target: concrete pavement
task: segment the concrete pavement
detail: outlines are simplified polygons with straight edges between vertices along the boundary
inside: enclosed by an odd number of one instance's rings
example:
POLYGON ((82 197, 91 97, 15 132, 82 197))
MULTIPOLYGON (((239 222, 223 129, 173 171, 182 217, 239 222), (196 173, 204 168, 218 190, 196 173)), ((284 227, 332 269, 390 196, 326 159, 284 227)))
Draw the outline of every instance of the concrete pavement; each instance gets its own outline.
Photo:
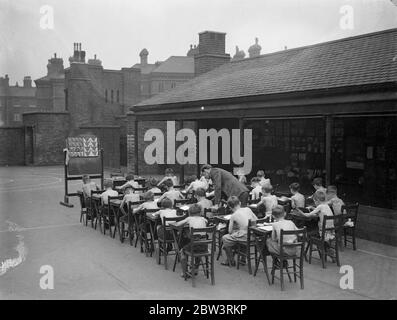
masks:
MULTIPOLYGON (((112 239, 89 227, 79 224, 79 205, 77 199, 71 199, 75 207, 70 209, 59 205, 59 201, 63 199, 63 167, 0 167, 0 299, 395 299, 397 295, 397 248, 362 240, 358 241, 358 250, 347 249, 341 253, 341 265, 352 265, 354 272, 354 289, 341 290, 339 283, 342 275, 336 265, 329 263, 327 269, 322 269, 317 259, 310 265, 305 263, 305 290, 300 290, 298 284, 286 282, 286 290, 282 293, 277 279, 275 285, 269 286, 263 271, 255 277, 249 275, 245 266, 239 270, 222 266, 217 261, 215 269, 216 286, 212 286, 208 280, 202 275, 198 277, 196 288, 192 288, 190 281, 184 281, 180 276, 179 265, 176 272, 165 270, 163 265, 157 265, 155 258, 149 258, 127 243, 121 244, 118 239, 112 239), (44 265, 51 265, 54 271, 54 290, 44 290, 40 288, 40 268, 44 265)), ((72 191, 80 186, 82 182, 76 181, 72 183, 72 191)))

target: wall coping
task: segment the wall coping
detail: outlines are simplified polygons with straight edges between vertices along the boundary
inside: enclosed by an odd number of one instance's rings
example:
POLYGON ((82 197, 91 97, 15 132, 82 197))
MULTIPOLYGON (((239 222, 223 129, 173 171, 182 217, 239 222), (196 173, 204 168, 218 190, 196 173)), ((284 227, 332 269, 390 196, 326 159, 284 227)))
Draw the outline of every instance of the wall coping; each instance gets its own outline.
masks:
POLYGON ((42 114, 62 114, 67 115, 71 114, 67 111, 35 111, 33 112, 24 112, 23 115, 27 115, 42 114))

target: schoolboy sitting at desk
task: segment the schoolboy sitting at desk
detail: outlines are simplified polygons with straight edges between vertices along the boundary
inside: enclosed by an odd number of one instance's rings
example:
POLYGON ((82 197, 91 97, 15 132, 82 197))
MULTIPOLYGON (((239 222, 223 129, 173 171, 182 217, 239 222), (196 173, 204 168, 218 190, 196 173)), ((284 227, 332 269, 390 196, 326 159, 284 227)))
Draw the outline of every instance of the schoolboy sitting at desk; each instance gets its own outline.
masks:
POLYGON ((82 185, 83 196, 86 203, 87 201, 87 200, 91 195, 91 191, 95 191, 99 189, 98 188, 94 181, 93 183, 88 175, 84 175, 82 176, 83 186, 82 185))
POLYGON ((129 173, 126 177, 127 182, 120 187, 121 190, 123 190, 128 187, 138 188, 141 186, 135 181, 134 180, 134 175, 130 174, 129 173))
POLYGON ((166 168, 165 171, 165 175, 163 179, 159 182, 157 186, 159 187, 164 184, 167 180, 171 180, 173 183, 173 185, 177 185, 178 184, 178 180, 177 176, 175 176, 173 169, 169 168, 166 168))
POLYGON ((253 177, 251 180, 251 185, 252 189, 250 193, 251 195, 251 199, 254 200, 260 199, 260 195, 262 191, 262 187, 260 183, 261 181, 259 177, 253 177))
MULTIPOLYGON (((299 209, 296 210, 302 215, 309 217, 319 217, 318 227, 319 231, 319 235, 322 236, 322 228, 324 216, 334 216, 326 200, 326 194, 321 191, 316 191, 313 197, 314 202, 316 206, 312 211, 308 212, 304 212, 299 209)), ((335 235, 333 232, 328 231, 325 235, 325 240, 327 241, 333 239, 335 235)), ((332 220, 327 222, 326 228, 332 228, 334 225, 332 220)))
POLYGON ((123 214, 125 215, 127 214, 124 209, 124 205, 132 202, 136 202, 140 200, 140 195, 133 192, 133 188, 131 186, 127 186, 124 190, 124 196, 122 201, 120 205, 120 209, 123 214))
POLYGON ((300 187, 299 183, 295 182, 295 183, 290 184, 289 188, 292 195, 290 199, 291 199, 291 205, 292 209, 301 208, 305 207, 305 197, 298 191, 300 191, 300 187))
POLYGON ((271 184, 271 183, 270 179, 266 178, 265 177, 265 172, 262 170, 258 170, 257 172, 257 176, 260 180, 260 185, 271 184))
POLYGON ((229 266, 235 266, 235 263, 232 250, 235 245, 240 242, 244 242, 247 240, 248 224, 249 220, 253 221, 257 221, 257 216, 253 213, 251 209, 247 207, 241 208, 241 204, 239 198, 235 196, 232 196, 228 199, 227 204, 232 212, 229 222, 228 234, 225 234, 222 238, 223 246, 226 253, 227 259, 226 261, 221 263, 222 265, 229 266))
POLYGON ((344 204, 343 200, 338 197, 337 192, 337 187, 333 185, 331 185, 327 187, 326 198, 326 200, 333 210, 335 215, 339 215, 342 214, 342 207, 344 204))
POLYGON ((164 182, 164 183, 167 189, 167 191, 159 198, 159 202, 166 198, 170 199, 172 201, 172 205, 174 205, 175 200, 177 200, 184 199, 184 198, 180 191, 174 189, 172 180, 170 179, 169 179, 164 182))
MULTIPOLYGON (((161 203, 161 205, 162 209, 154 213, 152 213, 152 216, 157 217, 155 216, 159 216, 163 224, 163 218, 174 218, 178 217, 177 215, 177 211, 174 209, 172 209, 173 203, 170 199, 166 198, 164 198, 161 203)), ((163 228, 159 224, 157 227, 158 236, 162 239, 165 235, 167 240, 172 240, 173 238, 172 232, 168 231, 166 235, 163 234, 163 228)), ((167 221, 166 226, 170 225, 167 221)))
POLYGON ((191 183, 189 185, 186 189, 187 194, 188 193, 191 192, 195 192, 196 190, 200 188, 206 190, 208 189, 208 184, 206 180, 205 179, 203 180, 197 178, 195 175, 190 178, 191 179, 191 183))
POLYGON ((261 205, 264 206, 265 210, 265 215, 266 217, 270 217, 272 213, 273 208, 278 205, 278 200, 276 196, 271 194, 271 193, 273 189, 271 185, 267 184, 266 184, 262 186, 262 196, 261 201, 257 204, 259 208, 261 205))
POLYGON ((151 189, 147 190, 153 193, 161 193, 161 191, 157 186, 158 182, 155 178, 151 177, 149 180, 149 182, 151 189))
MULTIPOLYGON (((292 231, 297 230, 296 224, 290 220, 286 220, 285 217, 286 214, 283 206, 279 205, 272 209, 272 214, 275 220, 272 224, 273 230, 270 238, 268 238, 266 242, 268 250, 271 253, 280 254, 280 240, 281 230, 288 231, 292 231)), ((297 239, 295 235, 286 235, 282 238, 284 243, 294 243, 297 239)), ((284 248, 284 253, 291 256, 297 253, 296 247, 284 248)))
POLYGON ((144 202, 132 211, 135 213, 139 211, 147 209, 148 210, 150 210, 159 209, 157 204, 158 203, 154 201, 154 195, 150 190, 142 195, 141 196, 144 202))
MULTIPOLYGON (((204 228, 207 226, 207 220, 201 216, 202 207, 198 204, 194 204, 189 207, 189 216, 186 218, 180 221, 172 223, 173 225, 178 226, 182 226, 187 225, 191 228, 195 229, 204 228)), ((182 271, 183 271, 181 276, 185 276, 187 269, 187 258, 185 254, 185 250, 191 251, 191 244, 192 238, 186 237, 182 237, 180 245, 181 249, 181 259, 182 271)), ((199 253, 207 251, 208 249, 207 245, 195 246, 195 253, 199 253)), ((195 234, 197 240, 205 237, 206 233, 199 233, 195 234)))
POLYGON ((312 183, 313 187, 315 190, 316 191, 320 191, 324 193, 326 193, 326 188, 323 186, 322 179, 321 177, 316 177, 318 178, 314 178, 312 183))
POLYGON ((203 188, 199 188, 195 191, 195 195, 194 195, 197 200, 197 204, 200 205, 201 209, 201 214, 203 217, 204 213, 204 210, 207 209, 211 208, 213 205, 212 201, 206 198, 206 193, 204 189, 203 188))
POLYGON ((118 196, 118 192, 112 189, 113 185, 113 183, 112 181, 107 179, 107 180, 104 181, 104 186, 105 190, 101 195, 101 201, 103 205, 108 205, 108 198, 109 196, 113 197, 118 196))

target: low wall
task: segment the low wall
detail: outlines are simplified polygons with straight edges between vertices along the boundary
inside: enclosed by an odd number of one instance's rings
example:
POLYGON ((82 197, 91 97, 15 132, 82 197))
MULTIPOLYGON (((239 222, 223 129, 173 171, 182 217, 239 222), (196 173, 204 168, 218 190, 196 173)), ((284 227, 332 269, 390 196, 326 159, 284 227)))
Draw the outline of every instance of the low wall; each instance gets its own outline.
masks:
POLYGON ((384 209, 376 207, 364 206, 360 206, 359 209, 357 225, 356 227, 357 237, 368 240, 382 243, 390 245, 397 246, 397 210, 384 209))
POLYGON ((33 113, 27 113, 23 114, 23 124, 28 127, 33 127, 33 165, 52 165, 63 164, 63 150, 65 147, 65 140, 68 136, 70 128, 70 115, 66 112, 37 112, 33 113))
POLYGON ((9 165, 24 165, 24 151, 25 147, 24 142, 24 127, 0 127, 0 166, 9 165))

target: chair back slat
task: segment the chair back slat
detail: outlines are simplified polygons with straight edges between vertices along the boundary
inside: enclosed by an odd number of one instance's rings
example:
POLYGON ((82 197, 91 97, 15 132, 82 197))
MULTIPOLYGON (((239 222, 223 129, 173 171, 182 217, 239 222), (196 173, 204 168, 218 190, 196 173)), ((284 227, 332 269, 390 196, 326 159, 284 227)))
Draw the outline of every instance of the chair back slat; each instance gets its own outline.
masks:
POLYGON ((307 239, 307 231, 305 226, 304 228, 295 230, 281 230, 280 235, 280 256, 284 256, 285 251, 292 248, 300 248, 300 255, 303 255, 304 251, 305 244, 307 239), (297 239, 295 240, 297 241, 290 243, 289 241, 288 243, 284 242, 285 240, 284 236, 292 236, 295 235, 297 239))
POLYGON ((351 219, 356 225, 357 220, 359 204, 357 203, 353 203, 355 204, 343 205, 341 208, 341 210, 343 214, 343 218, 346 220, 351 219))
POLYGON ((191 246, 193 249, 193 251, 196 246, 203 245, 210 245, 211 247, 211 251, 215 251, 215 242, 216 238, 215 234, 216 230, 216 226, 214 225, 215 226, 210 226, 203 228, 190 228, 189 230, 191 241, 191 246), (199 240, 195 235, 200 235, 201 237, 199 240), (204 233, 206 234, 203 238, 202 234, 204 233))

